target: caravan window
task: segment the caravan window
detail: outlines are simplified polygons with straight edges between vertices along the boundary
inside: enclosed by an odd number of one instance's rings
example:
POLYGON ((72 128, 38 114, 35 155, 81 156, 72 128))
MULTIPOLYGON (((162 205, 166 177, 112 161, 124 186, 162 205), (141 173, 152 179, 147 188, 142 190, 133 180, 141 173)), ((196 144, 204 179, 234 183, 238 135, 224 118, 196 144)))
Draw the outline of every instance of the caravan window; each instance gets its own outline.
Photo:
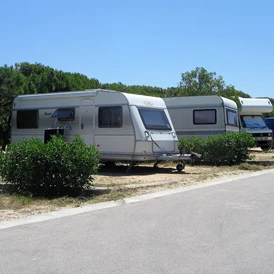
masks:
POLYGON ((18 110, 17 113, 17 128, 20 129, 26 129, 39 128, 39 111, 37 110, 18 110))
POLYGON ((58 121, 73 121, 75 118, 75 112, 74 108, 60 108, 58 109, 53 113, 51 117, 54 118, 58 118, 58 121))
POLYGON ((193 113, 193 122, 195 125, 208 124, 216 124, 216 110, 214 109, 204 109, 202 110, 194 110, 193 113))
POLYGON ((171 128, 171 126, 165 113, 164 110, 151 109, 147 109, 141 108, 139 109, 138 109, 142 120, 144 124, 146 129, 163 130, 170 130, 171 128))
POLYGON ((99 121, 98 126, 101 128, 113 128, 122 127, 122 107, 120 106, 113 106, 111 107, 99 107, 99 121))
POLYGON ((225 110, 227 111, 227 124, 230 125, 236 126, 238 125, 237 112, 229 109, 225 110))

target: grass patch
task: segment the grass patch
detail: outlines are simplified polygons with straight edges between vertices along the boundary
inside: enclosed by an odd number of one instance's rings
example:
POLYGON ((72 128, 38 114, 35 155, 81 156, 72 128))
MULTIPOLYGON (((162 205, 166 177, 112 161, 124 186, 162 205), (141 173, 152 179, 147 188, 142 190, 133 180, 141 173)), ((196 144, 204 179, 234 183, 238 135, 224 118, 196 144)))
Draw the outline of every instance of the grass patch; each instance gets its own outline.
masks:
POLYGON ((202 175, 198 175, 197 180, 198 181, 204 181, 208 179, 211 179, 213 177, 210 173, 210 175, 206 174, 200 174, 202 175))
POLYGON ((263 167, 261 166, 247 163, 243 163, 239 165, 238 168, 238 169, 243 170, 255 171, 259 171, 263 170, 263 167))
POLYGON ((78 206, 76 205, 80 203, 77 199, 67 198, 50 199, 40 198, 35 198, 27 196, 13 195, 9 195, 4 194, 0 195, 0 210, 16 210, 14 211, 21 210, 27 208, 32 208, 41 207, 53 209, 61 207, 65 207, 69 205, 74 206, 78 206))
POLYGON ((10 209, 11 210, 16 210, 29 206, 33 204, 33 199, 32 197, 20 196, 15 195, 9 196, 0 195, 0 210, 10 209))
POLYGON ((69 197, 64 197, 52 199, 15 195, 9 195, 5 193, 0 194, 0 210, 3 211, 4 216, 4 211, 25 212, 32 212, 36 211, 37 213, 48 212, 58 209, 69 207, 78 207, 90 204, 111 201, 121 201, 121 203, 124 203, 124 198, 134 195, 135 191, 134 190, 124 189, 120 189, 114 190, 88 191, 81 196, 73 198, 69 197))

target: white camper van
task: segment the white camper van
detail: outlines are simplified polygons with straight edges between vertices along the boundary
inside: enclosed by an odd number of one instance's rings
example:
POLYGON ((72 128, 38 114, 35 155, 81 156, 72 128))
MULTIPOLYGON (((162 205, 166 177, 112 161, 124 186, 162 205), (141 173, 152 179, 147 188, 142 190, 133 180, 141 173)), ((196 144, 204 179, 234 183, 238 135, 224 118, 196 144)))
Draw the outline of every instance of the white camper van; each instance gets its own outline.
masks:
POLYGON ((178 136, 178 138, 194 136, 198 137, 205 138, 211 135, 222 134, 228 132, 239 132, 238 110, 235 102, 229 99, 215 95, 209 95, 207 96, 196 96, 176 97, 164 98, 167 107, 175 129, 178 136))
MULTIPOLYGON (((30 139, 34 136, 39 138, 47 142, 51 135, 58 132, 64 135, 65 138, 69 143, 77 133, 82 137, 87 145, 93 145, 100 151, 100 159, 102 162, 125 161, 129 161, 131 168, 136 161, 149 161, 180 160, 184 161, 192 159, 193 154, 178 155, 178 139, 165 104, 163 99, 154 97, 122 93, 114 91, 97 89, 97 90, 78 91, 28 95, 21 95, 16 97, 13 104, 11 141, 14 143, 26 139, 30 139)), ((176 169, 181 170, 184 166, 179 164, 176 169)))
POLYGON ((273 110, 273 106, 268 98, 245 98, 239 97, 240 107, 239 111, 241 127, 241 130, 250 133, 254 138, 255 142, 257 146, 263 148, 261 149, 266 149, 271 148, 272 144, 272 130, 269 129, 261 113, 269 113, 273 110))

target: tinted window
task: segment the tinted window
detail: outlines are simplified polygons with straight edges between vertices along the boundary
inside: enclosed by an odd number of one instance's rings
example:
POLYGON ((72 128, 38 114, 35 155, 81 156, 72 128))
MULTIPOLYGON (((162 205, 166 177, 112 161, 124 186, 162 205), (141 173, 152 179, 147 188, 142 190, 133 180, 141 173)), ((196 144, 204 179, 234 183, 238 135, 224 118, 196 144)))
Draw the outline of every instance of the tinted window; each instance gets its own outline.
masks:
POLYGON ((266 122, 268 126, 270 129, 274 129, 274 119, 266 119, 266 122))
POLYGON ((17 128, 20 129, 26 129, 39 128, 39 114, 38 110, 18 110, 17 113, 17 128))
POLYGON ((113 107, 99 107, 99 122, 98 126, 101 128, 105 128, 108 127, 113 128, 118 127, 122 127, 122 107, 120 106, 117 106, 113 107))
POLYGON ((170 125, 167 117, 164 111, 164 110, 149 109, 145 109, 139 108, 141 109, 138 109, 142 120, 146 129, 163 130, 169 130, 171 129, 171 125, 170 125))
POLYGON ((196 124, 216 124, 216 110, 214 109, 211 109, 207 110, 194 110, 193 113, 193 123, 196 124))

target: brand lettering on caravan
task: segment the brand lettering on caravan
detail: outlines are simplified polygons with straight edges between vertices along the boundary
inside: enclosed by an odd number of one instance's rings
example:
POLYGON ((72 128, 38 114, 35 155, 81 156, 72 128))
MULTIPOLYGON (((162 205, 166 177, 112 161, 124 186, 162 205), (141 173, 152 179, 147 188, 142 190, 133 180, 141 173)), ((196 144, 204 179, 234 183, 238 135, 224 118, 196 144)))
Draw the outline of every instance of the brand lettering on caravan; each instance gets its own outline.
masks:
POLYGON ((152 106, 154 104, 152 102, 148 101, 146 101, 142 102, 146 105, 152 106))

